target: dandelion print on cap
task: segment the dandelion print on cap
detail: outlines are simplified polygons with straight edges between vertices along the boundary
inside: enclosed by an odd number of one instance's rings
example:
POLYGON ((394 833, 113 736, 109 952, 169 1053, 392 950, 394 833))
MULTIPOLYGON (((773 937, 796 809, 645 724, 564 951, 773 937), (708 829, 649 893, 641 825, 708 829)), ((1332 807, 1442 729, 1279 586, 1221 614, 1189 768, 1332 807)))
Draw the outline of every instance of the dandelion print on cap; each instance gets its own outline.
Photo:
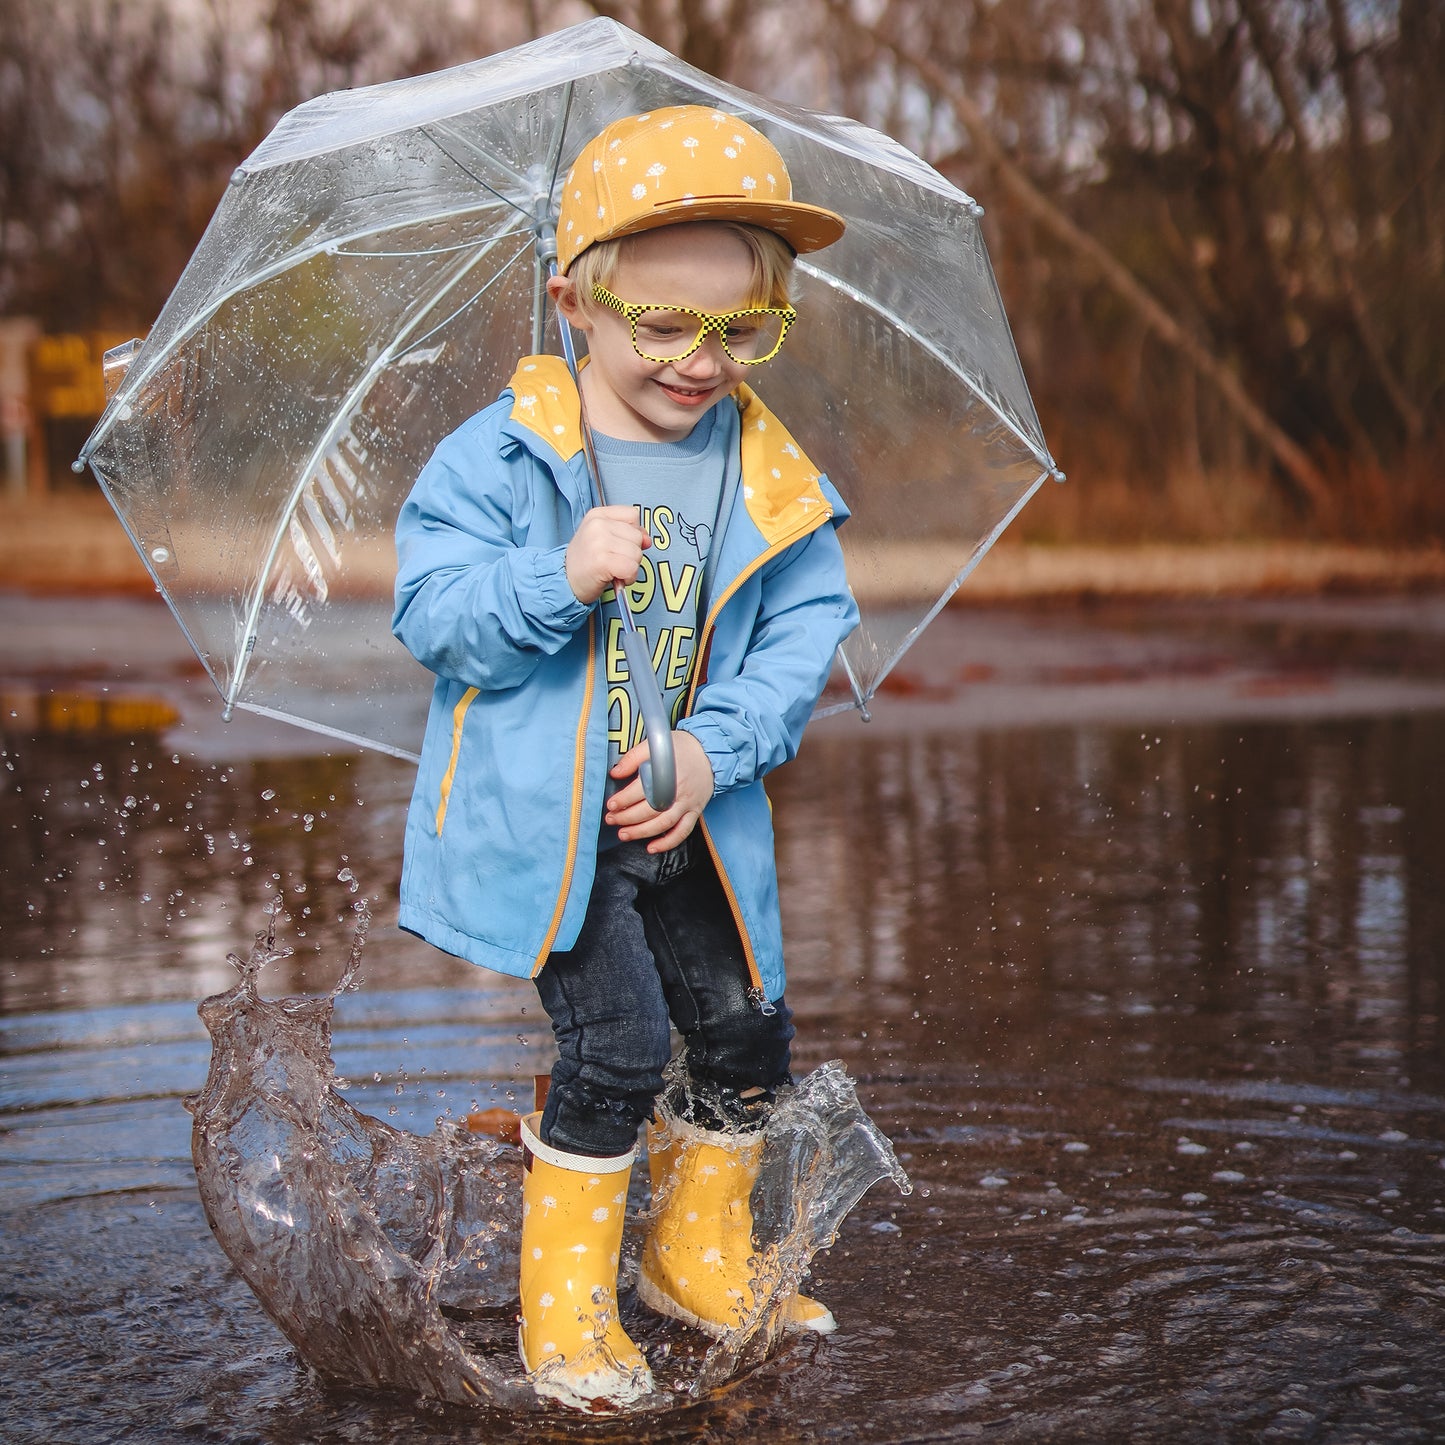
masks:
POLYGON ((791 179, 779 151, 760 131, 735 116, 708 106, 679 106, 627 117, 608 126, 583 148, 563 183, 558 228, 558 265, 564 273, 581 252, 596 243, 683 221, 730 220, 754 224, 779 234, 798 253, 819 250, 841 237, 845 223, 834 212, 793 199, 791 179))

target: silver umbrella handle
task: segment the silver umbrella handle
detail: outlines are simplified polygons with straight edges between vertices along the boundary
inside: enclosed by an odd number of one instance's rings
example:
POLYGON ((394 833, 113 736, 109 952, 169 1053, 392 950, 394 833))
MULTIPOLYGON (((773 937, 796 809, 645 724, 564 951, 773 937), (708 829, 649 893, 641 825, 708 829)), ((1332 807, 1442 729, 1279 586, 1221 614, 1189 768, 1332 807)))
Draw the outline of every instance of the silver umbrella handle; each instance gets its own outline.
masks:
MULTIPOLYGON (((648 803, 660 812, 672 806, 676 796, 675 752, 670 723, 644 638, 636 626, 622 592, 618 590, 618 607, 624 619, 624 630, 621 639, 649 744, 649 759, 641 764, 640 775, 648 803)), ((615 589, 621 589, 622 583, 615 583, 615 589)))
MULTIPOLYGON (((639 773, 648 803, 660 813, 671 807, 676 797, 676 760, 670 720, 645 641, 636 624, 627 595, 628 582, 614 578, 614 597, 623 628, 621 640, 633 689, 649 745, 649 760, 642 763, 639 773)), ((605 493, 587 416, 571 329, 559 310, 556 315, 564 356, 578 393, 584 453, 596 504, 606 505, 605 493)), ((557 274, 555 234, 549 227, 538 233, 538 261, 553 275, 557 274)))

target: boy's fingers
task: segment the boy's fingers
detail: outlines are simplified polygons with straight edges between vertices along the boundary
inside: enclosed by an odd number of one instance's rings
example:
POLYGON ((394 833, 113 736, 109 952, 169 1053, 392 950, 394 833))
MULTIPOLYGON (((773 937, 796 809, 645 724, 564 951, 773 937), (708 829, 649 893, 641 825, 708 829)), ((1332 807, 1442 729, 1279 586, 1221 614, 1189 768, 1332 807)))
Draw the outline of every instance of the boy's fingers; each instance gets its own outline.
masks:
POLYGON ((651 536, 640 526, 637 507, 618 504, 593 509, 589 515, 602 523, 611 534, 622 537, 644 549, 651 546, 651 536))
POLYGON ((654 812, 646 801, 640 785, 636 783, 636 792, 631 794, 629 790, 620 791, 609 800, 605 820, 615 826, 635 826, 648 820, 654 812))
POLYGON ((637 774, 642 763, 650 758, 650 746, 646 738, 623 754, 612 767, 612 776, 616 778, 631 777, 637 774))
POLYGON ((654 853, 667 851, 681 844, 692 832, 696 826, 698 815, 689 811, 684 813, 672 828, 662 837, 651 840, 648 845, 649 851, 654 853))
POLYGON ((680 815, 678 803, 660 813, 648 800, 640 777, 634 777, 625 787, 621 788, 606 801, 606 821, 616 826, 633 829, 646 828, 652 832, 672 825, 680 815))

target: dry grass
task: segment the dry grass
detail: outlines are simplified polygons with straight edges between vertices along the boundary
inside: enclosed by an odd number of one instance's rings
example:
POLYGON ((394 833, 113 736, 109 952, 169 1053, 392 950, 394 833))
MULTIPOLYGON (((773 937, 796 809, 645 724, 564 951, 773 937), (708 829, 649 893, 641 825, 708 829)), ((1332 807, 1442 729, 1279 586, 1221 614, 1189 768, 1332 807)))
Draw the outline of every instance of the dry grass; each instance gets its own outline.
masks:
MULTIPOLYGON (((1018 525, 981 563, 960 592, 960 602, 996 602, 1086 596, 1219 596, 1445 590, 1445 546, 1386 547, 1303 541, 1148 541, 1138 537, 1107 543, 1043 543, 1029 538, 1029 529, 1018 525)), ((154 586, 109 507, 97 496, 83 494, 31 502, 0 501, 0 585, 37 593, 150 592, 154 586)), ((881 602, 901 593, 938 595, 950 584, 958 553, 919 543, 895 545, 879 558, 868 579, 854 578, 863 602, 881 602)), ((390 589, 390 552, 383 548, 369 562, 362 588, 383 593, 390 589)))
POLYGON ((1019 516, 1012 531, 1021 540, 1053 545, 1132 544, 1165 538, 1183 543, 1216 543, 1256 537, 1277 537, 1289 534, 1290 521, 1279 498, 1257 479, 1239 476, 1218 479, 1175 472, 1144 487, 1117 476, 1083 478, 1073 474, 1063 485, 1046 485, 1019 516))
POLYGON ((1005 542, 994 548, 963 587, 959 600, 996 601, 1092 596, 1109 597, 1204 597, 1445 591, 1445 547, 1381 548, 1328 544, 1277 542, 1201 544, 1155 544, 1057 547, 1005 542))
POLYGON ((1075 472, 1062 486, 1045 486, 1016 521, 1010 535, 1025 541, 1061 545, 1132 544, 1162 540, 1177 543, 1233 544, 1258 539, 1395 548, 1415 546, 1426 540, 1445 544, 1445 492, 1436 460, 1422 454, 1387 472, 1374 465, 1335 466, 1328 474, 1331 503, 1327 513, 1312 512, 1266 475, 1244 469, 1221 473, 1175 468, 1141 482, 1118 473, 1075 472))

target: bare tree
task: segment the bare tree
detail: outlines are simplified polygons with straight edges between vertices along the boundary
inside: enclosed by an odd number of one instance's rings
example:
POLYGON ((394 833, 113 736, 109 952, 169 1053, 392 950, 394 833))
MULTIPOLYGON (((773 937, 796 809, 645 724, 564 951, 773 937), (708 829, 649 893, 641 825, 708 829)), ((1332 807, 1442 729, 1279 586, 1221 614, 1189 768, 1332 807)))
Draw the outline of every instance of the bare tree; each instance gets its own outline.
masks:
POLYGON ((1391 525, 1445 535, 1445 505, 1436 488, 1383 488, 1379 477, 1433 477, 1445 449, 1445 166, 1445 6, 1399 0, 815 0, 251 0, 8 0, 0 9, 0 313, 27 312, 51 327, 142 326, 161 306, 234 168, 286 109, 322 91, 429 70, 492 52, 593 14, 614 17, 703 69, 752 89, 843 112, 894 134, 989 205, 990 242, 1047 430, 1072 474, 1117 474, 1143 490, 1175 476, 1267 472, 1277 499, 1310 526, 1391 525), (1375 478, 1352 502, 1351 478, 1375 478))
POLYGON ((1214 465, 1237 455, 1220 441, 1231 425, 1245 433, 1315 520, 1337 520, 1343 470, 1400 466, 1442 446, 1440 327, 1421 333, 1422 318, 1441 315, 1442 108, 1425 99, 1442 62, 1439 7, 1391 3, 1359 9, 1297 0, 1021 0, 1008 6, 937 0, 825 0, 832 32, 845 34, 849 72, 838 76, 840 97, 879 116, 927 111, 935 138, 956 129, 956 145, 931 149, 934 163, 1001 206, 1000 269, 1017 315, 1042 316, 1043 397, 1067 424, 1073 395, 1098 417, 1074 328, 1087 325, 1093 372, 1148 383, 1161 368, 1137 364, 1143 337, 1176 359, 1144 404, 1116 395, 1117 411, 1139 437, 1129 469, 1142 479, 1181 446, 1211 450, 1214 465), (1210 386, 1227 427, 1185 425, 1176 410, 1191 370, 1210 386))
POLYGON ((144 325, 155 315, 191 252, 235 166, 255 147, 283 112, 318 93, 443 67, 523 37, 514 10, 429 3, 405 7, 383 0, 354 0, 344 7, 313 0, 264 0, 260 5, 232 6, 221 0, 8 0, 0 17, 0 312, 25 310, 53 329, 144 325))

